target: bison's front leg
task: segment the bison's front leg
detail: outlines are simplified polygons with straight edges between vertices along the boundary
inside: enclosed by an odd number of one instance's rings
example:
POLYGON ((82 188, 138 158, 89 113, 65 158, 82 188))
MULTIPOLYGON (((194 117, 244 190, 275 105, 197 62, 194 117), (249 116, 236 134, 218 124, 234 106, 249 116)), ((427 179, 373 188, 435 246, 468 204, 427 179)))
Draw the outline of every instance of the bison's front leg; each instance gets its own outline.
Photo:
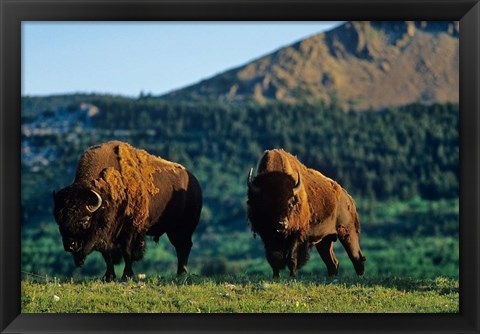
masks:
POLYGON ((130 251, 125 251, 123 252, 123 256, 125 263, 125 265, 122 277, 122 280, 126 280, 133 279, 134 277, 134 273, 132 267, 133 259, 132 261, 132 256, 130 251))
POLYGON ((109 282, 113 281, 116 277, 114 269, 114 264, 113 257, 111 252, 108 252, 104 251, 106 252, 101 252, 107 266, 106 274, 102 277, 102 281, 109 282))
POLYGON ((292 244, 290 249, 287 254, 287 263, 290 273, 290 277, 292 278, 296 278, 297 272, 297 266, 298 248, 299 244, 297 240, 294 240, 292 244))
POLYGON ((337 231, 338 237, 341 242, 354 266, 356 272, 358 276, 363 276, 364 272, 364 267, 366 259, 363 255, 360 248, 359 241, 359 233, 355 231, 353 227, 346 227, 341 225, 337 227, 337 231))
POLYGON ((273 271, 273 278, 279 278, 280 276, 280 270, 284 268, 285 266, 282 253, 283 252, 270 249, 266 249, 266 257, 273 271))

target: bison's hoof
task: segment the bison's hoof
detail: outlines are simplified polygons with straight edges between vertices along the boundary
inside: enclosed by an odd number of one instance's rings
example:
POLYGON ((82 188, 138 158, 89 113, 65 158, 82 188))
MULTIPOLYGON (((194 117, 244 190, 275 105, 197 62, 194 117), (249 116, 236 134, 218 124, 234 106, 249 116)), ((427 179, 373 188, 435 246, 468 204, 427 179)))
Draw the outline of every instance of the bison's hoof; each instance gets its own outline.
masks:
POLYGON ((338 275, 338 267, 337 269, 329 271, 328 274, 329 277, 334 277, 338 275))
POLYGON ((126 274, 122 275, 121 280, 124 281, 129 281, 134 279, 134 275, 133 273, 131 274, 126 274))
POLYGON ((114 281, 116 277, 115 275, 107 275, 107 274, 103 276, 102 279, 103 282, 108 282, 106 283, 114 281))
POLYGON ((176 284, 181 285, 185 285, 187 282, 189 278, 188 274, 185 272, 181 273, 178 273, 175 279, 176 284))

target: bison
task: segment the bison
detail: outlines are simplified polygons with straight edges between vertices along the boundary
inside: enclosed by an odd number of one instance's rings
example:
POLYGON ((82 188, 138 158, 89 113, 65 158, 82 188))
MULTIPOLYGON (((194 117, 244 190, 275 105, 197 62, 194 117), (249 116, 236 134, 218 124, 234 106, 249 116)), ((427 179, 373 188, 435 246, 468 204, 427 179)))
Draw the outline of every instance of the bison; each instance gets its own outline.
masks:
POLYGON ((248 185, 248 219, 254 233, 259 234, 264 244, 267 260, 273 270, 273 277, 279 277, 279 272, 287 266, 291 277, 296 277, 297 271, 307 262, 311 249, 315 246, 326 266, 329 276, 337 275, 339 263, 333 252, 333 244, 338 238, 347 252, 359 277, 363 275, 365 258, 362 253, 359 245, 360 223, 352 197, 338 183, 315 170, 308 168, 292 155, 282 149, 266 150, 258 164, 256 177, 252 179, 253 167, 249 172, 247 181, 248 185))
POLYGON ((54 204, 53 213, 61 234, 65 251, 72 253, 76 266, 82 266, 87 255, 94 251, 100 252, 105 260, 107 269, 103 279, 109 282, 116 278, 113 264, 118 264, 123 256, 125 264, 122 279, 134 278, 132 263, 142 258, 146 248, 145 236, 150 235, 157 241, 165 232, 175 248, 178 260, 177 274, 187 273, 187 263, 192 245, 192 235, 199 221, 202 205, 202 195, 200 186, 196 178, 180 164, 168 161, 119 141, 113 141, 88 148, 82 155, 79 161, 74 182, 57 193, 53 192, 54 204))

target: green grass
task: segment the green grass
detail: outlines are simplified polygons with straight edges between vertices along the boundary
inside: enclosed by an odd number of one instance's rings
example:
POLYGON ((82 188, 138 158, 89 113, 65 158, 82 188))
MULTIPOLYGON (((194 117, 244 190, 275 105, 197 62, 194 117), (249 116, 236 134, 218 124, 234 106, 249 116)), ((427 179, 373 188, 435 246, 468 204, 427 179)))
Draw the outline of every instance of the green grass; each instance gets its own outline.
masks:
POLYGON ((455 313, 459 311, 458 280, 441 277, 430 279, 398 278, 392 277, 370 277, 362 278, 343 276, 332 279, 309 276, 302 277, 295 281, 288 279, 272 280, 261 276, 231 275, 210 277, 190 276, 180 278, 155 278, 125 282, 103 283, 97 280, 67 281, 50 280, 43 282, 29 278, 22 281, 22 313, 197 313, 438 313, 455 313))

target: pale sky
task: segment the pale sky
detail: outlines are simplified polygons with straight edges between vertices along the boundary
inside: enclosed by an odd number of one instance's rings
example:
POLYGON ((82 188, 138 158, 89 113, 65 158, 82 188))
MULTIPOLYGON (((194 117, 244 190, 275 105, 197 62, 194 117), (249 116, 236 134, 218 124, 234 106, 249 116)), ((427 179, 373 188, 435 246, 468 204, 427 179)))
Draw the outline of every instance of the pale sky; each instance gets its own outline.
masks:
POLYGON ((141 92, 159 95, 194 83, 245 63, 302 39, 333 28, 342 22, 113 22, 32 22, 24 21, 22 25, 22 96, 39 96, 70 93, 99 93, 116 94, 135 97, 141 92))

